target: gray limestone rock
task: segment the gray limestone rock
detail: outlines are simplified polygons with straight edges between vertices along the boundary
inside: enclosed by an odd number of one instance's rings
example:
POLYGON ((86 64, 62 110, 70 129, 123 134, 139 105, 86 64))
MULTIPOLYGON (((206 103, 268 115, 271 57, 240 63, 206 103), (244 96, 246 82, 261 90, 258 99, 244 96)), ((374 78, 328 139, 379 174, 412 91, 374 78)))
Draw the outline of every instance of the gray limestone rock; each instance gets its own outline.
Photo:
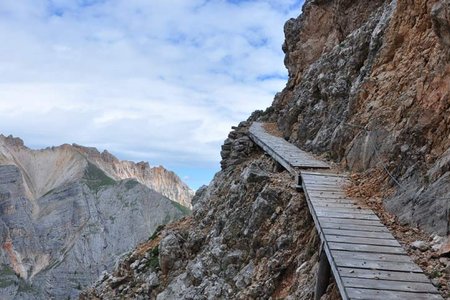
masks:
POLYGON ((167 198, 139 183, 130 184, 129 180, 117 182, 99 172, 95 173, 97 177, 91 177, 63 185, 56 188, 33 202, 27 197, 21 172, 16 166, 0 166, 0 231, 3 246, 0 251, 1 267, 10 271, 0 273, 0 281, 5 282, 0 288, 0 294, 7 295, 11 299, 47 299, 51 297, 58 299, 76 298, 83 288, 94 282, 104 270, 112 269, 117 256, 132 249, 136 245, 148 238, 158 226, 182 217, 184 213, 167 198), (9 274, 18 274, 18 278, 11 280, 9 274), (17 290, 18 285, 25 287, 17 290))
POLYGON ((432 14, 433 27, 434 31, 439 38, 443 45, 450 48, 450 0, 442 0, 433 5, 431 14, 432 14))
POLYGON ((417 240, 412 243, 411 244, 412 249, 417 249, 423 252, 428 250, 429 248, 429 246, 426 242, 417 240))

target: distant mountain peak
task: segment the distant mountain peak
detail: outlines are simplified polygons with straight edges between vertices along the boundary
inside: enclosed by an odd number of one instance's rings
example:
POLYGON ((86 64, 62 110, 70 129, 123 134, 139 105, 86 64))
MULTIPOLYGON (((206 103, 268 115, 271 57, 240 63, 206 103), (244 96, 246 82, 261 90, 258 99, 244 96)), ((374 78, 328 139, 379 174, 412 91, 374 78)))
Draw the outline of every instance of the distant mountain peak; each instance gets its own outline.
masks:
POLYGON ((24 141, 18 137, 0 135, 0 164, 7 164, 16 165, 23 173, 26 188, 31 199, 37 199, 49 191, 60 185, 80 179, 89 163, 93 164, 114 180, 133 179, 162 194, 172 200, 190 208, 194 192, 173 172, 166 170, 163 166, 153 167, 147 162, 141 162, 135 163, 131 161, 120 160, 106 150, 100 152, 96 147, 87 147, 77 144, 65 144, 38 150, 33 150, 25 146, 24 141))

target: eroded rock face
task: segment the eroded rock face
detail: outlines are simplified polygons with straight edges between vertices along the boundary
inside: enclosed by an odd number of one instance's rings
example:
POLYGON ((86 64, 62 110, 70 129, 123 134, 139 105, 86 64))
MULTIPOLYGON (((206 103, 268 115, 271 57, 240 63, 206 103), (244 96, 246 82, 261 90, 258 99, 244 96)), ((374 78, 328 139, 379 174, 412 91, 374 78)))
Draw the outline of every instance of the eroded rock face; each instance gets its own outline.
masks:
POLYGON ((390 185, 397 190, 395 195, 385 201, 386 208, 398 215, 403 222, 418 225, 430 232, 447 235, 450 230, 448 191, 445 187, 448 155, 450 144, 449 94, 450 88, 450 61, 448 41, 449 1, 398 0, 394 1, 308 1, 298 19, 288 21, 285 28, 286 38, 284 49, 286 53, 286 65, 289 70, 289 81, 287 87, 277 95, 272 107, 266 113, 264 118, 277 122, 286 137, 300 147, 321 154, 326 153, 328 157, 347 166, 351 171, 360 172, 375 168, 383 169, 390 185), (317 33, 311 29, 318 20, 323 20, 317 33), (371 5, 371 9, 366 9, 366 5, 371 5))
POLYGON ((19 139, 0 137, 0 283, 0 294, 2 299, 75 299, 83 288, 95 281, 103 271, 112 269, 116 258, 147 239, 158 226, 179 219, 188 212, 173 201, 133 179, 129 179, 117 181, 107 175, 103 170, 69 145, 38 151, 33 151, 25 147, 19 139))
POLYGON ((136 163, 129 161, 121 161, 105 150, 101 153, 94 148, 88 148, 77 145, 73 145, 78 151, 87 156, 88 159, 98 166, 109 176, 117 180, 132 178, 167 197, 172 200, 177 202, 184 206, 191 208, 191 200, 195 192, 189 188, 174 172, 168 170, 161 166, 151 167, 148 162, 140 162, 136 163))
POLYGON ((450 47, 450 1, 444 0, 433 5, 431 14, 432 16, 433 28, 436 34, 439 38, 444 47, 450 47))

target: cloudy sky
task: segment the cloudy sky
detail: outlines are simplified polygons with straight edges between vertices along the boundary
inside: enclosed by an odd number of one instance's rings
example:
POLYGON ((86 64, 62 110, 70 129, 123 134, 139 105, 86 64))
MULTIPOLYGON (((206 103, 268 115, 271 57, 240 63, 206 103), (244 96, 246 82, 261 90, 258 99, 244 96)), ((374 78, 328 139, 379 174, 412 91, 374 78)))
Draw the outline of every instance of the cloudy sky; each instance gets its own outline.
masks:
POLYGON ((0 11, 0 126, 2 134, 20 136, 30 148, 39 148, 66 143, 76 143, 108 150, 120 158, 135 161, 149 161, 151 165, 162 165, 176 172, 194 189, 209 182, 215 172, 219 170, 220 146, 232 126, 247 118, 252 111, 265 108, 271 104, 274 94, 285 86, 287 73, 283 64, 282 42, 284 21, 300 13, 302 1, 288 0, 53 0, 0 0, 0 11))

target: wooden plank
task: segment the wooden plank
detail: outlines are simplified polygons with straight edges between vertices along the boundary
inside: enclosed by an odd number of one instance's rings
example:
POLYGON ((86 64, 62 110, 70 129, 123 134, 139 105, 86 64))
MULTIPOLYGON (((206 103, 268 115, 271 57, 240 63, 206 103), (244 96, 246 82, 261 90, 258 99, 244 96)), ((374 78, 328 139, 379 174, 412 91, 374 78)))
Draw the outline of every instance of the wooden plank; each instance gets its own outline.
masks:
MULTIPOLYGON (((306 170, 301 170, 302 176, 304 178, 305 182, 314 184, 315 183, 337 184, 341 184, 345 182, 347 183, 352 182, 346 177, 327 176, 325 175, 321 176, 313 175, 308 175, 306 170)), ((332 174, 330 175, 334 175, 336 174, 332 174)))
MULTIPOLYGON (((346 293, 344 284, 343 283, 342 279, 339 274, 338 269, 338 268, 334 262, 333 259, 330 248, 329 249, 328 243, 324 241, 322 245, 324 250, 330 263, 330 266, 334 276, 336 284, 340 293, 342 300, 347 300, 349 299, 346 293)), ((320 236, 323 241, 323 233, 320 233, 320 236)))
MULTIPOLYGON (((332 199, 350 199, 348 196, 342 193, 328 193, 316 191, 309 191, 306 187, 306 191, 310 197, 314 198, 315 197, 319 198, 332 199)), ((355 202, 352 198, 352 202, 355 203, 355 202)))
POLYGON ((337 212, 321 211, 317 211, 316 214, 319 217, 338 218, 364 220, 380 220, 377 216, 373 214, 369 215, 362 214, 342 213, 337 212))
POLYGON ((403 282, 419 282, 428 283, 431 281, 422 273, 418 273, 395 271, 391 271, 373 270, 365 269, 351 268, 339 267, 338 269, 339 275, 343 278, 349 277, 352 278, 365 278, 370 279, 389 280, 393 280, 403 282))
POLYGON ((322 203, 326 204, 327 203, 331 204, 335 203, 340 204, 352 204, 357 205, 354 200, 351 199, 346 197, 333 197, 335 198, 318 195, 313 195, 309 194, 306 190, 305 196, 306 194, 310 199, 312 203, 318 203, 318 204, 322 203))
POLYGON ((371 279, 357 278, 343 278, 344 285, 348 288, 365 288, 370 287, 370 289, 386 290, 411 292, 426 293, 437 294, 436 288, 430 283, 408 282, 403 282, 388 280, 371 279))
POLYGON ((310 189, 307 184, 305 184, 307 192, 312 195, 323 196, 329 196, 327 197, 338 196, 343 197, 354 200, 355 202, 355 200, 351 198, 343 191, 342 190, 338 191, 329 191, 322 189, 314 189, 312 188, 310 189))
POLYGON ((336 193, 340 192, 345 194, 345 190, 340 186, 328 185, 330 186, 318 185, 313 186, 307 183, 305 183, 307 187, 308 191, 315 192, 323 192, 336 193))
POLYGON ((348 230, 336 229, 322 228, 323 232, 327 235, 337 235, 341 236, 358 237, 376 238, 381 239, 395 240, 391 233, 387 232, 380 232, 362 231, 348 230))
POLYGON ((358 203, 354 200, 348 197, 340 195, 338 196, 322 194, 316 194, 310 193, 306 190, 305 194, 309 196, 311 199, 311 201, 319 201, 320 203, 324 203, 328 202, 332 203, 336 202, 337 203, 344 203, 353 204, 357 205, 358 203))
MULTIPOLYGON (((320 185, 347 185, 351 183, 351 181, 346 177, 342 177, 336 174, 330 174, 330 176, 326 175, 319 176, 315 175, 313 176, 305 174, 306 171, 303 169, 299 171, 301 172, 302 177, 307 184, 320 185)), ((324 173, 325 175, 325 172, 329 170, 323 170, 324 173)))
MULTIPOLYGON (((258 139, 258 138, 250 136, 256 143, 259 146, 275 160, 279 163, 287 170, 292 174, 296 173, 294 169, 295 166, 287 160, 283 158, 284 157, 272 149, 267 145, 258 139)), ((316 165, 312 164, 306 164, 305 162, 305 167, 310 166, 314 167, 316 165)))
POLYGON ((355 268, 364 269, 376 270, 395 271, 399 271, 419 273, 423 272, 418 266, 411 262, 392 262, 365 260, 361 260, 345 258, 336 257, 334 260, 335 264, 339 267, 355 268))
POLYGON ((349 230, 356 231, 375 232, 389 232, 389 231, 386 227, 378 226, 357 225, 328 222, 321 222, 320 224, 323 230, 328 228, 329 229, 334 229, 349 230))
POLYGON ((380 246, 401 247, 401 246, 397 240, 393 239, 378 239, 374 238, 354 237, 345 236, 333 235, 327 234, 326 237, 327 241, 332 242, 337 242, 351 244, 371 245, 380 246))
POLYGON ((344 199, 334 199, 330 200, 326 199, 319 199, 315 198, 309 201, 313 204, 313 205, 319 209, 322 208, 328 208, 326 207, 333 208, 353 208, 358 209, 358 207, 360 207, 350 200, 344 199))
POLYGON ((350 299, 356 299, 379 300, 444 300, 440 295, 428 293, 416 293, 412 292, 392 291, 371 289, 353 288, 346 288, 346 291, 350 299))
POLYGON ((333 250, 332 253, 333 258, 350 258, 360 260, 386 261, 399 262, 408 262, 412 263, 411 259, 408 255, 404 254, 394 254, 374 253, 350 251, 333 250))
POLYGON ((360 220, 354 219, 340 218, 322 217, 318 217, 318 221, 322 224, 322 222, 334 223, 354 225, 370 226, 374 226, 385 227, 380 221, 374 220, 360 220))
POLYGON ((344 187, 350 183, 351 182, 341 180, 339 181, 330 181, 326 179, 322 180, 309 180, 305 179, 305 183, 309 186, 316 187, 344 187))
POLYGON ((316 192, 319 191, 330 192, 335 192, 339 191, 345 194, 346 194, 345 187, 344 187, 340 185, 330 185, 320 184, 311 185, 311 184, 306 182, 305 185, 307 186, 308 190, 316 192))
POLYGON ((315 211, 317 212, 321 211, 322 212, 332 212, 337 213, 356 214, 375 215, 372 210, 364 209, 355 207, 353 208, 343 208, 328 206, 319 206, 314 204, 317 204, 313 202, 315 211))
POLYGON ((327 184, 323 183, 319 184, 310 184, 312 183, 305 182, 305 183, 310 190, 318 190, 323 189, 324 191, 328 191, 333 192, 334 190, 338 190, 344 193, 345 193, 345 186, 340 184, 327 184))
POLYGON ((333 187, 338 186, 343 187, 348 186, 350 182, 346 179, 340 179, 340 178, 336 180, 323 177, 324 178, 316 178, 312 179, 310 178, 304 177, 303 172, 305 172, 301 169, 300 168, 300 173, 304 182, 309 185, 316 186, 333 187))
POLYGON ((320 254, 319 265, 316 278, 316 283, 314 299, 316 300, 320 300, 323 294, 325 294, 329 283, 331 272, 331 266, 327 257, 327 255, 324 249, 323 248, 320 254))
POLYGON ((364 205, 360 205, 353 203, 344 203, 333 201, 335 202, 329 202, 317 200, 313 200, 311 201, 314 205, 314 207, 322 207, 341 208, 347 208, 362 209, 366 209, 370 210, 370 207, 364 205))
POLYGON ((337 188, 345 189, 345 187, 347 184, 342 183, 338 183, 320 182, 314 182, 304 181, 307 186, 313 188, 334 188, 339 187, 337 188))
MULTIPOLYGON (((371 208, 367 206, 361 205, 349 198, 342 198, 338 199, 332 198, 325 198, 313 197, 309 200, 316 206, 327 207, 331 207, 335 206, 335 204, 339 205, 340 204, 348 204, 346 208, 355 209, 361 209, 359 210, 365 209, 371 211, 373 215, 373 212, 371 208)), ((346 207, 342 207, 340 208, 344 208, 346 207)))
POLYGON ((342 194, 337 194, 319 193, 312 192, 307 190, 307 187, 305 190, 305 194, 308 194, 312 201, 317 201, 326 202, 326 201, 330 202, 334 202, 339 200, 344 201, 346 202, 344 203, 351 203, 355 204, 356 202, 352 199, 342 194))
POLYGON ((274 136, 266 132, 262 123, 254 122, 249 129, 249 136, 256 144, 262 148, 271 156, 288 170, 292 173, 294 167, 323 168, 329 168, 328 164, 315 158, 311 155, 303 151, 294 145, 279 137, 274 136))
POLYGON ((346 188, 344 187, 348 184, 340 183, 322 182, 316 182, 304 181, 306 185, 315 188, 329 188, 340 187, 341 189, 346 188))
POLYGON ((310 178, 314 179, 321 178, 329 178, 333 179, 338 178, 348 178, 347 176, 343 174, 329 173, 320 172, 308 171, 304 170, 306 171, 302 171, 302 176, 304 176, 306 178, 310 178))
POLYGON ((369 252, 375 253, 398 254, 404 254, 406 253, 403 248, 399 247, 383 246, 374 245, 354 244, 335 242, 328 242, 327 244, 331 250, 344 250, 348 251, 369 252))
POLYGON ((306 183, 308 190, 312 191, 316 191, 335 192, 343 192, 343 187, 336 185, 327 185, 329 186, 321 185, 313 185, 306 183))
POLYGON ((310 199, 313 204, 321 204, 319 203, 327 204, 325 203, 332 204, 355 204, 355 202, 353 200, 344 198, 338 198, 340 199, 334 198, 336 199, 324 198, 315 197, 310 199))
POLYGON ((276 161, 292 174, 296 173, 292 166, 285 160, 275 152, 267 145, 264 143, 258 138, 250 132, 249 131, 249 135, 251 139, 267 153, 276 161))

